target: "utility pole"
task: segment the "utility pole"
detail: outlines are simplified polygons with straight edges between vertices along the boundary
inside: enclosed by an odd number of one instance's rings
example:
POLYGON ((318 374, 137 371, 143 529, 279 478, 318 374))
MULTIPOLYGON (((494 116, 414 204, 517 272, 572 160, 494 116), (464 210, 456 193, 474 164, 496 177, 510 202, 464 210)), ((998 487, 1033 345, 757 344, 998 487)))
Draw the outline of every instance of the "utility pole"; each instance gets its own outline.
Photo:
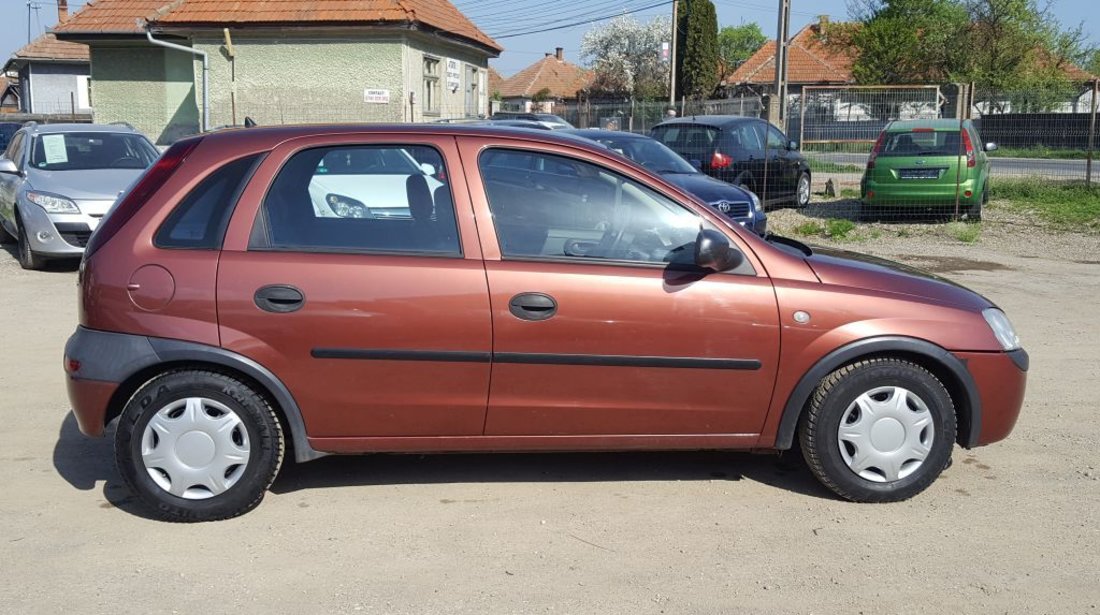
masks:
POLYGON ((27 44, 30 44, 31 40, 31 21, 32 1, 28 0, 26 4, 27 6, 27 44))
POLYGON ((674 0, 672 4, 673 5, 672 16, 672 33, 670 54, 670 86, 669 101, 670 107, 675 108, 675 98, 677 77, 676 73, 677 67, 676 56, 678 32, 678 8, 679 0, 674 0))
POLYGON ((790 0, 779 0, 779 9, 776 40, 776 48, 774 61, 775 67, 775 75, 774 94, 776 98, 770 106, 769 111, 774 113, 772 123, 785 130, 787 115, 787 42, 789 34, 790 8, 790 0))

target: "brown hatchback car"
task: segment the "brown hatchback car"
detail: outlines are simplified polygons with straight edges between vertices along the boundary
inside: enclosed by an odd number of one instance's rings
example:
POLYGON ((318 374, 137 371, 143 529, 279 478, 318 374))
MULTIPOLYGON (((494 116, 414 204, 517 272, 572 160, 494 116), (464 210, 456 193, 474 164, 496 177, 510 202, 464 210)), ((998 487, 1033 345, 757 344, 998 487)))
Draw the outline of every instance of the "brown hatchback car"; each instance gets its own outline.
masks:
POLYGON ((952 283, 883 260, 817 249, 783 238, 760 239, 650 172, 596 144, 568 136, 477 126, 268 127, 212 133, 178 142, 119 200, 91 239, 80 270, 80 325, 67 344, 64 361, 70 398, 82 432, 97 437, 116 418, 116 462, 128 486, 163 518, 182 521, 222 520, 257 506, 288 454, 301 463, 328 454, 396 452, 633 450, 644 449, 792 449, 797 438, 810 469, 829 489, 850 500, 876 502, 906 499, 925 489, 948 465, 955 442, 967 448, 999 441, 1011 432, 1023 402, 1028 359, 1005 315, 985 298, 952 283))

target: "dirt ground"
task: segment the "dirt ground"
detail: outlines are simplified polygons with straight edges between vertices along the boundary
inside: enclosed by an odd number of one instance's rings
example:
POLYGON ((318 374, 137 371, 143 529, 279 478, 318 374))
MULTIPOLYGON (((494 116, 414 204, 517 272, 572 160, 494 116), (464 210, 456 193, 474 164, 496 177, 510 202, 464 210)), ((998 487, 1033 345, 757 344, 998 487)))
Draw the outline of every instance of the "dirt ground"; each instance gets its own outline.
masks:
POLYGON ((123 487, 112 462, 111 440, 80 437, 68 409, 61 368, 62 345, 75 326, 75 274, 70 270, 24 273, 7 250, 0 255, 0 613, 854 613, 1100 613, 1100 424, 1097 413, 1100 396, 1100 246, 1094 237, 1028 232, 1011 241, 966 245, 939 235, 896 237, 887 232, 854 247, 935 269, 981 292, 1007 309, 1033 358, 1026 404, 1014 435, 1002 443, 971 451, 955 448, 953 465, 927 492, 904 504, 860 505, 841 502, 815 483, 799 459, 734 453, 388 456, 332 458, 286 468, 259 509, 229 522, 178 526, 146 519, 123 487), (1047 251, 1054 243, 1075 249, 1047 251))

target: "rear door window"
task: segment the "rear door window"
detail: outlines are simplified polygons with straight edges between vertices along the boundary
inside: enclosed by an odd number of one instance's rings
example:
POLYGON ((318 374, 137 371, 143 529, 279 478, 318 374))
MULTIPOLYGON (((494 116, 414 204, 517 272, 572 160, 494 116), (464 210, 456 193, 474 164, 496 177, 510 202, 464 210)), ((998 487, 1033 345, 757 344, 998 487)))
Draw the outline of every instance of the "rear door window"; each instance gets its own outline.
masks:
POLYGON ((352 145, 309 149, 293 155, 282 168, 268 191, 250 241, 250 248, 295 251, 409 253, 456 256, 461 254, 453 201, 446 168, 441 154, 432 147, 417 145, 352 145))
POLYGON ((238 198, 258 161, 263 157, 260 153, 227 163, 199 183, 179 204, 158 230, 153 242, 156 246, 162 248, 205 249, 218 249, 222 244, 227 226, 238 198))
POLYGON ((953 131, 913 130, 915 131, 894 132, 888 133, 878 157, 953 156, 962 155, 960 132, 953 131))

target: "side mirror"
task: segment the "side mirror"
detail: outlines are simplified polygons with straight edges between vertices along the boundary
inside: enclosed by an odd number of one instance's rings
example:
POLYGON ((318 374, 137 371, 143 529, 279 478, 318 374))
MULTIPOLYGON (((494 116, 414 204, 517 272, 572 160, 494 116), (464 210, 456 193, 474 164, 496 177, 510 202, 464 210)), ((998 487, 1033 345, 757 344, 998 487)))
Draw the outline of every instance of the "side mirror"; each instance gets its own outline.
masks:
POLYGON ((985 151, 988 152, 996 151, 998 149, 998 145, 996 143, 990 142, 985 144, 985 151))
POLYGON ((711 229, 702 229, 697 238, 695 248, 695 264, 699 267, 719 272, 731 269, 739 265, 744 257, 736 248, 731 247, 726 236, 719 232, 711 229))
POLYGON ((788 144, 788 149, 792 151, 796 151, 799 149, 799 145, 797 141, 791 140, 788 144))
POLYGON ((426 175, 430 176, 434 176, 436 173, 436 169, 432 164, 428 163, 421 163, 420 168, 426 175))
POLYGON ((702 161, 697 159, 693 159, 688 162, 692 165, 691 166, 698 170, 702 170, 702 161))
POLYGON ((0 158, 0 173, 18 175, 19 171, 13 161, 7 158, 0 158))

